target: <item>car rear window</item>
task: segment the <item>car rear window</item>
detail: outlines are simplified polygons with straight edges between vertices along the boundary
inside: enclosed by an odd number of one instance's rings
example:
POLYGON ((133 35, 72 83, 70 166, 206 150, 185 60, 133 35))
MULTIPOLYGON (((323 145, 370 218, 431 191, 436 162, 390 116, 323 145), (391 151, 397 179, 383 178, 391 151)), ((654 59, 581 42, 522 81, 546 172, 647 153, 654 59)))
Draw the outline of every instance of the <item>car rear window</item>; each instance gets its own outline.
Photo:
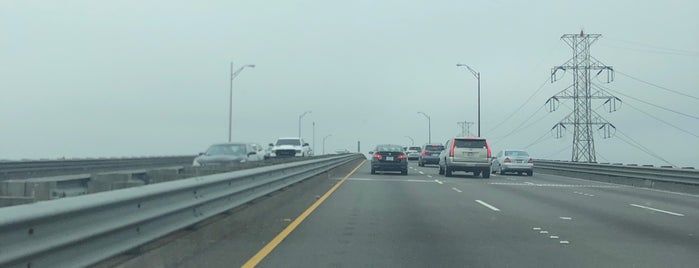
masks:
POLYGON ((456 139, 454 143, 454 147, 457 148, 487 148, 486 141, 484 140, 460 139, 456 139))
POLYGON ((426 145, 425 148, 426 151, 440 151, 444 150, 444 146, 440 145, 426 145))
POLYGON ((527 152, 523 151, 505 151, 505 156, 511 156, 516 157, 514 156, 521 157, 527 157, 529 156, 527 152))
POLYGON ((403 152, 403 151, 402 147, 398 146, 388 145, 380 145, 376 147, 376 152, 403 152))
POLYGON ((419 147, 409 147, 409 151, 410 150, 420 151, 422 149, 419 147))

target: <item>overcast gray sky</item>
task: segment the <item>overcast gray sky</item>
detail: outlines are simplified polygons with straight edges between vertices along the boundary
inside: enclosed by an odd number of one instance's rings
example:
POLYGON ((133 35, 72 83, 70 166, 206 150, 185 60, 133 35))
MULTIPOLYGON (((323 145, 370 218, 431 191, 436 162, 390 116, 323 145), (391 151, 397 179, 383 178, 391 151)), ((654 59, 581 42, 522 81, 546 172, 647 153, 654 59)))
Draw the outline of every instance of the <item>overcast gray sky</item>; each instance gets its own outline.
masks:
MULTIPOLYGON (((432 142, 442 142, 459 133, 456 121, 477 121, 476 80, 466 69, 454 67, 458 62, 470 65, 482 74, 482 136, 489 138, 494 149, 527 147, 537 158, 570 159, 572 130, 561 140, 546 133, 570 111, 571 101, 550 115, 542 106, 546 100, 572 83, 570 73, 554 84, 546 83, 552 67, 569 60, 572 52, 559 36, 584 31, 604 35, 592 48, 592 55, 618 71, 670 89, 697 96, 699 81, 699 1, 650 1, 357 1, 4 1, 0 3, 0 159, 164 155, 193 154, 204 150, 209 144, 227 140, 229 65, 256 64, 257 68, 244 70, 234 81, 233 136, 236 141, 270 142, 281 136, 297 136, 299 115, 308 109, 313 111, 303 119, 303 138, 312 143, 312 121, 315 125, 315 151, 321 153, 323 136, 333 134, 326 141, 326 151, 342 148, 354 150, 359 139, 364 153, 377 143, 410 143, 410 135, 418 145, 428 141, 427 120, 416 112, 423 111, 432 117, 432 142), (533 98, 513 117, 496 127, 537 91, 533 98), (518 128, 529 117, 528 123, 518 128)), ((673 164, 696 167, 699 162, 699 120, 653 107, 619 95, 625 102, 618 113, 602 113, 617 129, 673 164), (638 108, 684 130, 678 130, 632 108, 638 108)), ((617 73, 615 82, 605 86, 618 92, 699 118, 699 100, 658 89, 617 73)), ((596 134, 599 161, 665 164, 619 139, 619 131, 615 138, 605 139, 596 134)))

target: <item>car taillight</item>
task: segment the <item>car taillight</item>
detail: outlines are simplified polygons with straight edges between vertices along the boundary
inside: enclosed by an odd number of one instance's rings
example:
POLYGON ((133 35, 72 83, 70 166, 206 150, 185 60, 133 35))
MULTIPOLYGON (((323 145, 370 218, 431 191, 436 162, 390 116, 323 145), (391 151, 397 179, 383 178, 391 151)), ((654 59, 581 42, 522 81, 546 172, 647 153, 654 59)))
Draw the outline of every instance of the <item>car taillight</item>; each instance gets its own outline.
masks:
POLYGON ((373 158, 381 160, 382 159, 382 155, 377 153, 373 155, 373 158))
POLYGON ((449 155, 450 157, 454 157, 454 153, 455 143, 456 140, 453 140, 451 146, 449 155))
POLYGON ((506 157, 504 160, 505 163, 511 163, 511 161, 509 157, 506 157))
POLYGON ((422 154, 423 156, 427 156, 428 154, 428 152, 427 151, 423 151, 422 154))
POLYGON ((528 163, 533 163, 533 159, 529 158, 528 163))
POLYGON ((487 157, 490 158, 491 158, 491 150, 489 145, 486 139, 485 144, 486 142, 487 153, 487 157))
POLYGON ((400 154, 396 157, 399 159, 406 159, 407 158, 405 154, 400 154))

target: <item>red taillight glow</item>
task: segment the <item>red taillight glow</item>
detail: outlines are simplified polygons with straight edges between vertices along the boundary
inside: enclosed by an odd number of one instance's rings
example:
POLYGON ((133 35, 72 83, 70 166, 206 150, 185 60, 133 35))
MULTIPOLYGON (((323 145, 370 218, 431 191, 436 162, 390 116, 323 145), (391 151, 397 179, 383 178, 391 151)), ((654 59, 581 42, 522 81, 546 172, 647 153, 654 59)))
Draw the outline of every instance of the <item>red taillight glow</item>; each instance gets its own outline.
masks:
POLYGON ((382 159, 382 155, 377 153, 373 155, 373 158, 381 160, 382 159))
POLYGON ((508 157, 507 156, 504 160, 504 163, 511 163, 511 159, 508 157))
POLYGON ((407 158, 405 154, 400 154, 396 157, 399 159, 406 159, 407 158))
POLYGON ((456 140, 452 140, 452 142, 449 155, 450 157, 454 157, 454 153, 455 143, 456 140))
POLYGON ((529 158, 528 163, 533 163, 533 159, 529 158))
POLYGON ((491 150, 489 145, 486 139, 485 144, 486 142, 487 153, 487 157, 490 158, 491 158, 491 150))
POLYGON ((427 151, 423 151, 422 154, 423 156, 427 156, 428 154, 428 152, 427 151))

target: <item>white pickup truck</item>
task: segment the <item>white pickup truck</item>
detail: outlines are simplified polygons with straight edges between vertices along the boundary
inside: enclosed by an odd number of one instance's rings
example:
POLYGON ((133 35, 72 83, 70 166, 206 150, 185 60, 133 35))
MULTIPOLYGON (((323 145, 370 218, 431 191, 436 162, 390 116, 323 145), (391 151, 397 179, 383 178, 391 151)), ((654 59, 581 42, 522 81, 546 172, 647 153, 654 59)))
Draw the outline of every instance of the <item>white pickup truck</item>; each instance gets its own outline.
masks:
POLYGON ((312 156, 313 152, 310 147, 309 144, 304 142, 301 138, 295 137, 285 137, 283 138, 279 138, 274 145, 270 154, 270 157, 301 157, 312 156))

